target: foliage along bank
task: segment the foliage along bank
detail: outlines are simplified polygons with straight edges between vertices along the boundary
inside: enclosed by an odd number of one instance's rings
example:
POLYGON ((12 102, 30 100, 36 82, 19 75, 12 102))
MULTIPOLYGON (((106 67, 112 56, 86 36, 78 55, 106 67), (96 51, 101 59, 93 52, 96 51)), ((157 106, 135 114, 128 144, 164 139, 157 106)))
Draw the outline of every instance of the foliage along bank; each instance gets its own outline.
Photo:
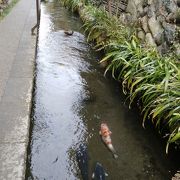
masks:
POLYGON ((171 55, 164 57, 159 55, 157 51, 151 47, 146 47, 140 44, 139 40, 135 37, 135 32, 132 27, 127 27, 123 26, 119 19, 114 16, 110 16, 105 10, 94 7, 88 2, 81 0, 61 0, 65 6, 75 12, 78 12, 84 24, 84 28, 87 35, 87 40, 95 42, 95 49, 98 51, 104 51, 104 57, 101 61, 101 63, 107 62, 105 73, 109 70, 112 74, 112 77, 121 82, 122 82, 123 92, 129 96, 130 100, 130 107, 133 102, 138 100, 143 105, 141 111, 143 115, 143 127, 145 122, 151 120, 160 133, 164 134, 168 134, 166 152, 168 152, 168 147, 170 143, 174 143, 180 146, 180 71, 180 63, 171 55))

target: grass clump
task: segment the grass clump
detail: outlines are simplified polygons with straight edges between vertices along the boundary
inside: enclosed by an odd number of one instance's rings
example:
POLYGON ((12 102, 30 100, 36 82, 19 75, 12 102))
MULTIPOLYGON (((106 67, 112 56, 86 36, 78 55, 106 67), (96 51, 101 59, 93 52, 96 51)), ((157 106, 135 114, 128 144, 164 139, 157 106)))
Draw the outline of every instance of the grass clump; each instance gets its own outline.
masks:
POLYGON ((73 10, 78 11, 84 23, 83 26, 87 35, 87 40, 95 42, 95 49, 98 51, 104 51, 104 57, 100 62, 107 62, 107 66, 105 71, 105 75, 109 70, 111 73, 113 78, 114 78, 122 83, 123 91, 130 99, 130 107, 133 102, 138 100, 142 104, 143 108, 141 110, 143 117, 143 128, 146 121, 151 120, 160 133, 164 134, 168 134, 166 152, 168 152, 168 147, 171 142, 180 145, 180 71, 180 65, 173 56, 168 56, 164 57, 160 56, 156 50, 152 48, 143 47, 135 35, 133 28, 129 28, 122 25, 117 17, 111 16, 104 10, 91 6, 87 2, 80 0, 63 0, 64 4, 73 10))

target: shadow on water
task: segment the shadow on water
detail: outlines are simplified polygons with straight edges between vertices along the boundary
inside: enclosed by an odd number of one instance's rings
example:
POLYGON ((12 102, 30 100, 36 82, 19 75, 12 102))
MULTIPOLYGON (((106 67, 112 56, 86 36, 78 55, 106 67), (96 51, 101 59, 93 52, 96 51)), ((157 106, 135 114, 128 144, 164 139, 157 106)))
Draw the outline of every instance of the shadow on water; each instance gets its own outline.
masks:
POLYGON ((96 162, 100 162, 109 175, 107 179, 118 180, 122 179, 131 180, 149 179, 160 180, 170 179, 174 171, 177 167, 170 155, 165 155, 165 146, 158 137, 148 125, 145 131, 141 125, 141 119, 138 111, 134 109, 129 110, 125 102, 125 98, 120 89, 120 85, 107 76, 103 77, 103 71, 99 66, 97 62, 98 56, 87 43, 80 27, 82 25, 78 18, 59 5, 57 2, 50 2, 42 5, 42 15, 39 33, 39 38, 37 50, 36 67, 36 75, 32 115, 32 131, 30 136, 31 140, 29 146, 28 163, 26 179, 59 179, 63 180, 78 179, 82 179, 83 170, 78 159, 84 159, 88 161, 89 173, 90 178, 95 166, 96 162), (113 159, 112 155, 101 141, 99 134, 100 122, 106 122, 112 132, 112 138, 113 144, 119 156, 117 160, 113 159), (71 36, 66 36, 63 29, 71 29, 75 33, 71 36), (80 151, 84 154, 77 153, 77 149, 83 144, 87 144, 87 149, 80 151))

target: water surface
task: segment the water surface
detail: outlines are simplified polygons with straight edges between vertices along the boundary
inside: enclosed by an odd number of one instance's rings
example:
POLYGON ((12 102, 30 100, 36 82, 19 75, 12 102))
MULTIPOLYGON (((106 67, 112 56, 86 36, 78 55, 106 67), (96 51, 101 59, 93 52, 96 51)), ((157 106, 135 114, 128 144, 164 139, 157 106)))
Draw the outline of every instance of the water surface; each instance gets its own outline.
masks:
POLYGON ((87 43, 82 31, 82 25, 77 16, 73 15, 67 10, 62 7, 56 2, 50 2, 42 5, 42 14, 39 35, 36 64, 36 77, 34 95, 34 102, 32 116, 32 129, 30 147, 30 152, 28 156, 29 165, 27 172, 27 179, 39 179, 68 180, 81 179, 81 174, 78 167, 76 159, 76 151, 80 144, 87 144, 89 156, 89 176, 91 176, 94 166, 97 161, 102 164, 109 175, 107 179, 116 180, 142 180, 146 179, 163 180, 170 179, 174 166, 169 157, 165 155, 165 148, 160 140, 150 128, 144 130, 141 125, 142 120, 137 110, 129 110, 128 106, 122 93, 120 93, 120 84, 114 82, 111 78, 103 76, 103 72, 98 63, 99 55, 93 51, 92 46, 87 43), (112 132, 112 138, 113 144, 119 156, 117 160, 113 159, 112 155, 101 141, 99 134, 100 122, 106 122, 112 132), (75 33, 71 36, 64 35, 64 29, 71 29, 75 33))

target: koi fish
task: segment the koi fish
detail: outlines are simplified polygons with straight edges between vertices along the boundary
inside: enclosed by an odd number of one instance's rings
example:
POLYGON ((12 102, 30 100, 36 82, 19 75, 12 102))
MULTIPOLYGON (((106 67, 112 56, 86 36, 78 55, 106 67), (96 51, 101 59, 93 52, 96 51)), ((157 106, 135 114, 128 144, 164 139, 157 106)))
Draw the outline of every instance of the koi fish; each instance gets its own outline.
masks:
POLYGON ((112 141, 110 136, 112 133, 109 129, 106 123, 102 123, 100 129, 99 133, 101 136, 103 141, 111 152, 113 153, 113 156, 116 160, 118 157, 118 155, 117 155, 115 150, 112 144, 112 141))
POLYGON ((105 177, 109 175, 105 172, 105 171, 102 165, 98 162, 97 161, 92 177, 92 179, 99 180, 105 180, 105 177))

